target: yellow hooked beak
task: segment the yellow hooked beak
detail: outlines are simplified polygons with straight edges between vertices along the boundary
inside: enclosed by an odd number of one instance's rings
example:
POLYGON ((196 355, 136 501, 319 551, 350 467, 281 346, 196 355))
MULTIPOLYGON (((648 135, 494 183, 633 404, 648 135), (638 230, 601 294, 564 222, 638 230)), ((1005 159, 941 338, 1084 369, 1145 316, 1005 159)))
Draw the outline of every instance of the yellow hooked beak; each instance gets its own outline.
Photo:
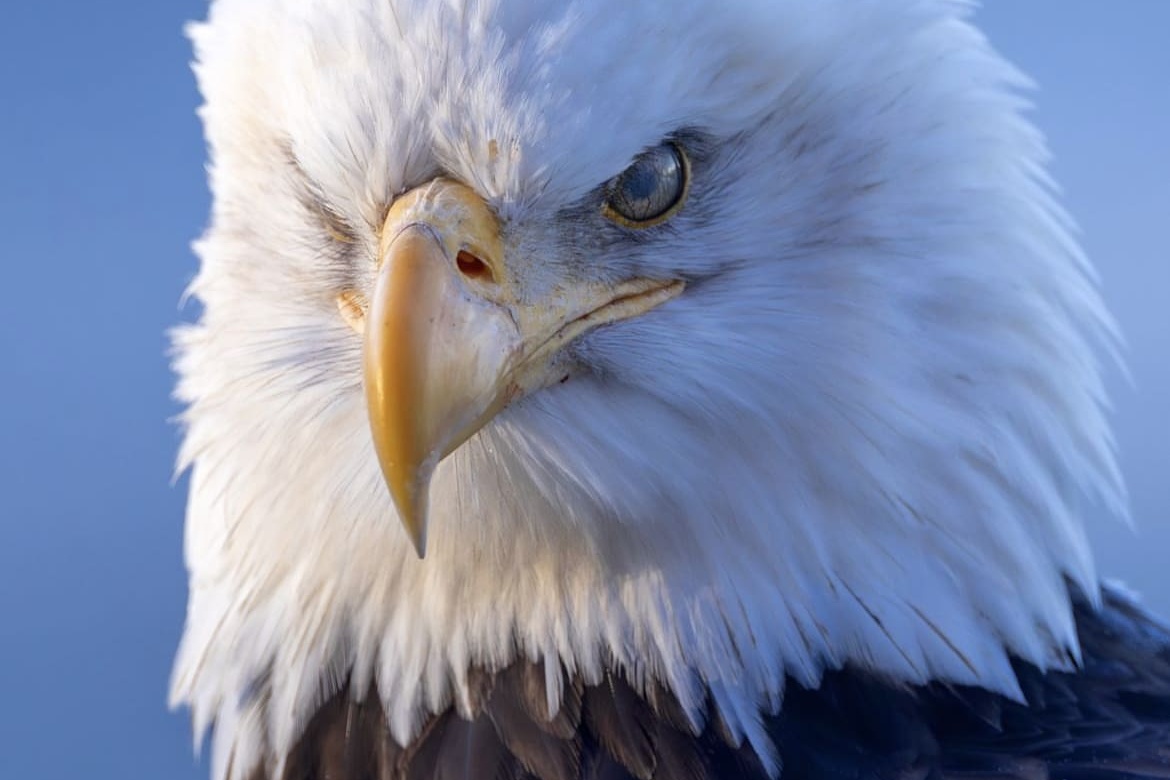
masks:
POLYGON ((611 287, 592 282, 559 289, 544 301, 523 301, 515 269, 509 267, 494 214, 474 190, 454 181, 439 178, 396 199, 383 226, 376 283, 367 307, 353 291, 338 298, 342 314, 364 337, 364 384, 373 439, 382 470, 401 520, 420 557, 425 554, 429 482, 437 465, 511 402, 564 377, 551 362, 562 346, 593 327, 642 314, 679 295, 685 287, 681 281, 635 279, 611 287))

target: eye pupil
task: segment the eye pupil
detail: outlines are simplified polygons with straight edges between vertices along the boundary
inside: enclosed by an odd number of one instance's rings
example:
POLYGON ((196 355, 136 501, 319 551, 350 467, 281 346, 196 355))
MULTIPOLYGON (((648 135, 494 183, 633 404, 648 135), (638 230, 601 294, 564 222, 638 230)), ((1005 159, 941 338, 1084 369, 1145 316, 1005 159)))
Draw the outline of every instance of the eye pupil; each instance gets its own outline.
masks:
POLYGON ((681 149, 674 143, 666 143, 642 153, 622 174, 610 182, 603 211, 607 217, 627 227, 648 227, 662 222, 676 211, 684 200, 688 184, 688 165, 681 149))
POLYGON ((644 165, 632 167, 624 176, 621 185, 622 194, 629 199, 636 202, 651 199, 658 188, 657 172, 644 165))

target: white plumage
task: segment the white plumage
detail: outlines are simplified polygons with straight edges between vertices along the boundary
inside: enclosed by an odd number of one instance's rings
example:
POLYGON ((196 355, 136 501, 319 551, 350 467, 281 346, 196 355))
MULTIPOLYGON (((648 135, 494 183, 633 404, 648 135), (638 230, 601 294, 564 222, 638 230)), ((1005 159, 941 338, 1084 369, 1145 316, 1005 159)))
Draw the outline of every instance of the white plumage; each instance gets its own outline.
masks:
MULTIPOLYGON (((814 687, 825 670, 850 665, 913 684, 944 679, 1019 697, 1009 656, 1064 670, 1079 657, 1068 588, 1097 600, 1097 581, 1082 522, 1088 513, 1124 515, 1098 364, 1112 355, 1114 329, 1044 173, 1044 143, 1022 114, 1024 81, 967 22, 966 2, 853 0, 635 3, 612 0, 423 3, 406 0, 215 0, 208 22, 193 27, 216 204, 192 292, 206 307, 200 321, 177 334, 180 397, 189 405, 182 465, 192 470, 187 539, 192 602, 173 681, 172 702, 191 705, 199 733, 215 723, 215 776, 236 778, 289 749, 318 705, 351 676, 358 691, 375 680, 395 739, 406 744, 426 717, 450 704, 471 712, 466 670, 527 657, 596 681, 610 662, 636 681, 668 684, 697 725, 705 721, 705 690, 728 727, 774 768, 779 764, 759 714, 781 708, 786 676, 814 687), (362 392, 361 342, 337 314, 336 295, 373 285, 379 228, 394 197, 442 173, 470 185, 498 215, 507 247, 537 297, 570 280, 616 281, 636 274, 687 280, 685 294, 644 316, 592 331, 569 347, 574 376, 514 403, 438 466, 431 489, 430 548, 420 561, 399 525, 373 450, 362 392), (633 236, 599 216, 597 192, 643 150, 673 137, 689 147, 694 171, 688 202, 665 226, 633 236), (353 233, 338 243, 306 202, 306 189, 353 233)), ((556 710, 563 680, 550 671, 546 699, 556 710)))

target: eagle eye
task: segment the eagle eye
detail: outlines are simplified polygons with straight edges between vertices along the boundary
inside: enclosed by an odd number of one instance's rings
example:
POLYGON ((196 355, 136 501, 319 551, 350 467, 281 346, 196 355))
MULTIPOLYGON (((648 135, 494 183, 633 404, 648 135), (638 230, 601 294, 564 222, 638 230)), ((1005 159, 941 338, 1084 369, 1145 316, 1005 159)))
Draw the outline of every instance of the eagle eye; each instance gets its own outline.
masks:
POLYGON ((689 161, 681 147, 673 142, 666 142, 639 155, 629 167, 606 185, 602 212, 608 218, 628 228, 645 228, 662 223, 676 212, 684 202, 689 188, 690 170, 689 161))

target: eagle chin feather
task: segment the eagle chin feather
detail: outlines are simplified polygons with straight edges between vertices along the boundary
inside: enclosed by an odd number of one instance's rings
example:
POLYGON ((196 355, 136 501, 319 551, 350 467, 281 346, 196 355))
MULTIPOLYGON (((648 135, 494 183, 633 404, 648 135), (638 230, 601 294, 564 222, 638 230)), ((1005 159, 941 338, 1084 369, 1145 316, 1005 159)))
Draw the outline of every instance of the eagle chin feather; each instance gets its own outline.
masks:
MULTIPOLYGON (((816 749, 935 766, 979 729, 939 733, 968 715, 986 726, 1019 717, 1065 745, 1108 675, 1078 675, 1124 649, 1112 623, 1138 633, 1146 620, 1124 597, 1101 593, 1083 523, 1088 513, 1126 517, 1099 364, 1115 358, 1118 335, 1044 170, 1044 141, 1024 117, 1026 79, 998 56, 969 21, 970 4, 948 0, 820 0, 652 3, 461 0, 213 0, 208 21, 193 26, 214 206, 191 293, 204 304, 200 320, 175 332, 179 397, 187 405, 181 467, 191 470, 186 546, 192 593, 170 699, 192 709, 198 742, 214 726, 213 774, 217 778, 458 777, 490 764, 498 777, 704 777, 706 771, 847 777, 816 749), (583 332, 549 359, 563 381, 506 387, 479 429, 438 464, 430 480, 426 559, 402 530, 371 433, 362 319, 396 235, 385 235, 395 201, 439 180, 485 208, 495 250, 459 244, 462 292, 449 298, 518 311, 638 279, 676 284, 650 311, 583 332), (674 150, 686 182, 659 220, 614 219, 607 199, 631 165, 662 148, 674 150), (879 703, 900 713, 886 743, 850 712, 879 703)), ((1166 724, 1133 702, 1167 696, 1166 643, 1159 632, 1146 651, 1152 670, 1107 724, 1141 724, 1116 761, 1152 761, 1166 724)), ((437 257, 447 250, 442 228, 410 225, 437 257)), ((1028 777, 1045 757, 1021 753, 1012 771, 1028 777)))

